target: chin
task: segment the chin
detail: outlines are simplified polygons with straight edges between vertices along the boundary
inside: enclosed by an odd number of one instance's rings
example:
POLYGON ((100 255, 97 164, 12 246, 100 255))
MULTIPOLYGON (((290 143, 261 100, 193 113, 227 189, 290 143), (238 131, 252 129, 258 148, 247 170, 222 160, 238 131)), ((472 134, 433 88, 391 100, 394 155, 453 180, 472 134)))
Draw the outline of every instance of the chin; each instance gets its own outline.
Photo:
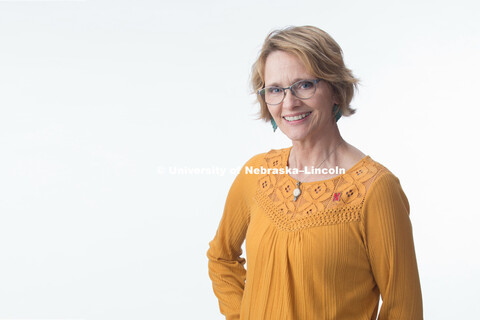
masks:
POLYGON ((305 139, 308 135, 304 130, 290 130, 286 132, 284 131, 285 134, 290 140, 295 141, 301 141, 305 139))

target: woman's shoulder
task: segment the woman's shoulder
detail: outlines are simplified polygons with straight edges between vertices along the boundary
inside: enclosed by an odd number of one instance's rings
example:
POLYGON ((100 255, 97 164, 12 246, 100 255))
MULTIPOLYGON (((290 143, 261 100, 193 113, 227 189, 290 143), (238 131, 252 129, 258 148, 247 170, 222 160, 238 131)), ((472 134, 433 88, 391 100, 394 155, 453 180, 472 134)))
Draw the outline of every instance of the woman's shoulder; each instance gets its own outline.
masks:
POLYGON ((368 195, 376 192, 385 193, 391 192, 395 190, 403 192, 401 187, 400 180, 387 166, 368 155, 364 158, 365 167, 367 167, 369 171, 373 173, 367 187, 367 198, 369 197, 368 195))
POLYGON ((291 147, 285 147, 287 148, 271 149, 264 152, 258 153, 250 157, 250 159, 244 164, 247 166, 259 167, 260 166, 275 167, 285 163, 288 156, 288 153, 291 147))
POLYGON ((345 168, 350 168, 347 172, 354 182, 362 184, 365 189, 365 195, 369 194, 371 189, 378 189, 381 184, 382 188, 387 187, 395 188, 400 186, 399 180, 393 172, 382 163, 378 161, 374 157, 367 153, 365 153, 353 146, 347 143, 343 154, 342 165, 345 168))
POLYGON ((367 213, 371 218, 377 216, 373 219, 396 219, 403 216, 405 212, 407 216, 409 215, 410 205, 399 179, 395 174, 384 165, 377 161, 376 161, 369 157, 369 162, 371 166, 375 168, 377 172, 368 184, 365 192, 362 213, 363 219, 366 219, 367 213))

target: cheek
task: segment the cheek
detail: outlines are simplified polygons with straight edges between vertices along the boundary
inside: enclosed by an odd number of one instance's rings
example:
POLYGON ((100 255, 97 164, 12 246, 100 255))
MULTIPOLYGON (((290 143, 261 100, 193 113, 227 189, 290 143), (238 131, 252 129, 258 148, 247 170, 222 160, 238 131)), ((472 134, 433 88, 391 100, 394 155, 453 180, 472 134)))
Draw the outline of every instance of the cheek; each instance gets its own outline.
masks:
POLYGON ((321 97, 316 101, 315 102, 315 109, 323 114, 329 112, 333 107, 334 102, 331 100, 325 97, 321 97))
POLYGON ((315 108, 315 112, 310 116, 313 116, 312 119, 315 123, 326 121, 328 118, 330 114, 330 110, 326 104, 322 104, 324 105, 317 105, 315 108))
POLYGON ((268 108, 269 111, 272 116, 275 117, 279 116, 279 109, 277 108, 268 108))

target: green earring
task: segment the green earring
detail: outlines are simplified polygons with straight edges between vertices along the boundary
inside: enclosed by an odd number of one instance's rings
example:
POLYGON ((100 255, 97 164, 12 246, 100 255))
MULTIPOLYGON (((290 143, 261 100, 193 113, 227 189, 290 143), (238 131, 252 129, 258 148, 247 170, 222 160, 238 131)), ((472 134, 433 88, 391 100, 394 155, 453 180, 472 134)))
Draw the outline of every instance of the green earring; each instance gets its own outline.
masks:
POLYGON ((337 123, 340 118, 341 118, 342 114, 341 109, 339 109, 337 104, 334 104, 333 112, 335 115, 335 120, 337 123))
POLYGON ((277 125, 272 116, 271 121, 270 119, 273 129, 274 133, 275 132, 277 128, 277 125))

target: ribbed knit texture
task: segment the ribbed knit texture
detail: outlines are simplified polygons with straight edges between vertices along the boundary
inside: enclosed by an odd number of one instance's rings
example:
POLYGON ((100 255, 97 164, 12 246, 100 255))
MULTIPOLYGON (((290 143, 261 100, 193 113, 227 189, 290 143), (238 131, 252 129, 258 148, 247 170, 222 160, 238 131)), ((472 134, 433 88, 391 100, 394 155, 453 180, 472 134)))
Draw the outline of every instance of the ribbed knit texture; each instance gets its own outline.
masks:
POLYGON ((409 213, 409 204, 398 180, 390 171, 367 155, 344 174, 325 181, 303 183, 300 187, 302 192, 297 201, 292 201, 296 180, 284 173, 245 174, 245 167, 264 168, 285 168, 291 147, 256 155, 247 162, 231 187, 217 232, 207 253, 209 273, 221 312, 229 320, 351 320, 372 320, 377 318, 380 294, 383 301, 378 320, 423 320, 422 298, 409 213), (245 259, 241 257, 244 239, 246 243, 247 272, 245 259))

